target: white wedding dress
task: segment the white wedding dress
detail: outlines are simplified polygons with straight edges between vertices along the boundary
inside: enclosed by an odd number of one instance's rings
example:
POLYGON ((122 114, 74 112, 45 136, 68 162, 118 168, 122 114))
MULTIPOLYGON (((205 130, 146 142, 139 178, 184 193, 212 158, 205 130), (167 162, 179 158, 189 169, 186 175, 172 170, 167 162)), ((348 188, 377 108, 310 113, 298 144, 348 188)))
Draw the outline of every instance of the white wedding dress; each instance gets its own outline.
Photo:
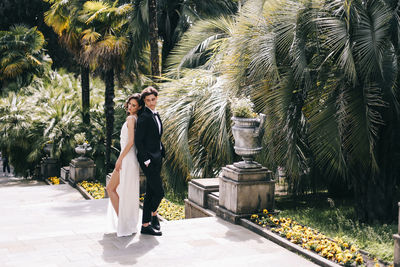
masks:
MULTIPOLYGON (((117 192, 119 196, 119 215, 118 217, 112 205, 110 199, 108 204, 107 219, 107 226, 106 233, 112 233, 116 232, 118 237, 131 235, 137 232, 137 228, 139 213, 139 191, 140 187, 139 176, 139 165, 136 154, 136 148, 134 144, 122 161, 122 167, 120 171, 120 183, 117 188, 117 192)), ((128 131, 127 122, 125 122, 121 129, 120 141, 121 147, 121 153, 128 142, 128 131)))

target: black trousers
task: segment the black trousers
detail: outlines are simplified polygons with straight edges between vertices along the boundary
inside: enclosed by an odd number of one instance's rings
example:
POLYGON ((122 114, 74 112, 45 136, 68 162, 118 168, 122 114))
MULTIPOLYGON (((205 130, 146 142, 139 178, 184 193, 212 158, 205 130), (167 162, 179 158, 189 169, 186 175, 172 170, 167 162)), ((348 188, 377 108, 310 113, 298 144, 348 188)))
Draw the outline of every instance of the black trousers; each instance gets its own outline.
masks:
POLYGON ((161 164, 150 163, 147 168, 144 164, 140 164, 143 171, 146 177, 146 194, 144 199, 143 212, 142 223, 147 223, 151 221, 151 213, 156 211, 161 201, 164 196, 164 191, 160 174, 161 172, 161 164))

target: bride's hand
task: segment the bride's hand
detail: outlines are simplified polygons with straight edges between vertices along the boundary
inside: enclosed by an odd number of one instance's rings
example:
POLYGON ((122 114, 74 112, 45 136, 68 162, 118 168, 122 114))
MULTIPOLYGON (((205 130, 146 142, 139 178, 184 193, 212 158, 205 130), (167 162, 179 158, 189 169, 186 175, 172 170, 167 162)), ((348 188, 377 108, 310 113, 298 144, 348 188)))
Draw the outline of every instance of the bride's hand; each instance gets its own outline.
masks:
POLYGON ((115 165, 115 170, 119 172, 122 166, 122 161, 118 159, 115 165))

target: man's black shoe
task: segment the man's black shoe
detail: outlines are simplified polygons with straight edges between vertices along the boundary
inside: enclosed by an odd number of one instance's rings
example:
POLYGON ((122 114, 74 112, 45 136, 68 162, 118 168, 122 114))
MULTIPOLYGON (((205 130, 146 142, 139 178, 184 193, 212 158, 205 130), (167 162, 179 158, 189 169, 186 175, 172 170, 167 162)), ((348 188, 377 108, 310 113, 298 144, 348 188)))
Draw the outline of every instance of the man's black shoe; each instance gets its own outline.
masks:
POLYGON ((158 230, 153 229, 153 227, 149 225, 149 226, 146 227, 142 226, 141 230, 141 234, 145 234, 149 235, 160 236, 162 235, 162 232, 160 231, 156 231, 158 230))
POLYGON ((159 230, 160 230, 160 225, 159 220, 157 214, 156 216, 152 216, 151 219, 151 225, 154 229, 159 230))

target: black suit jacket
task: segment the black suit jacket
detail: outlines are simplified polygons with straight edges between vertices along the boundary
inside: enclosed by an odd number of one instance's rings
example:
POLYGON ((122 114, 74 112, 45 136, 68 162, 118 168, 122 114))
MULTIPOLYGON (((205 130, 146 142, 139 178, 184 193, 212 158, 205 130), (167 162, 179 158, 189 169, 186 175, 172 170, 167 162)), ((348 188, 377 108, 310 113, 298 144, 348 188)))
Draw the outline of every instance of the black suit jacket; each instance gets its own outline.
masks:
POLYGON ((161 164, 162 159, 165 155, 165 150, 161 140, 163 129, 162 125, 161 118, 159 117, 161 125, 161 134, 159 131, 158 125, 155 116, 149 108, 144 107, 144 109, 138 118, 137 123, 135 135, 135 143, 137 150, 138 159, 141 164, 150 159, 152 163, 161 164))

